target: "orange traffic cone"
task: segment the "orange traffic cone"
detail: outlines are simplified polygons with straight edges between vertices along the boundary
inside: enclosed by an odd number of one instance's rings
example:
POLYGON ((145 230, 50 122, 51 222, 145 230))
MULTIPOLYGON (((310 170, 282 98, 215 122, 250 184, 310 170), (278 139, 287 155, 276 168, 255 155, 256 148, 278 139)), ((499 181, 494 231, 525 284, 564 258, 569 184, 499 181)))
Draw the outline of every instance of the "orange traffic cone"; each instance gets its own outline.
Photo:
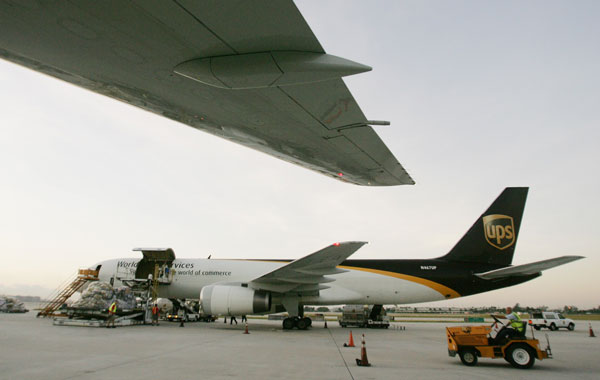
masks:
POLYGON ((349 343, 344 343, 343 347, 355 347, 353 339, 352 331, 350 331, 349 336, 349 343))
POLYGON ((248 327, 248 323, 245 324, 245 329, 244 334, 249 334, 248 327))
POLYGON ((360 359, 356 358, 356 362, 358 366, 371 366, 371 365, 368 361, 366 349, 364 333, 362 336, 361 353, 361 357, 360 359))
POLYGON ((594 333, 590 322, 589 324, 589 337, 596 337, 594 333))

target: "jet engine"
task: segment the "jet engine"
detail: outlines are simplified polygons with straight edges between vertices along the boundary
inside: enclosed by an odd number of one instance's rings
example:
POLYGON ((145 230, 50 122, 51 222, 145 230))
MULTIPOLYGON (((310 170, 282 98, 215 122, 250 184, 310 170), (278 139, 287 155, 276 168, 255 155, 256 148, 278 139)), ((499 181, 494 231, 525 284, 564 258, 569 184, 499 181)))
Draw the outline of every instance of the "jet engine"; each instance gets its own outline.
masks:
POLYGON ((200 295, 200 299, 203 311, 207 314, 214 315, 240 315, 253 314, 265 312, 271 310, 271 294, 268 292, 251 289, 247 287, 230 285, 210 285, 202 288, 200 295))

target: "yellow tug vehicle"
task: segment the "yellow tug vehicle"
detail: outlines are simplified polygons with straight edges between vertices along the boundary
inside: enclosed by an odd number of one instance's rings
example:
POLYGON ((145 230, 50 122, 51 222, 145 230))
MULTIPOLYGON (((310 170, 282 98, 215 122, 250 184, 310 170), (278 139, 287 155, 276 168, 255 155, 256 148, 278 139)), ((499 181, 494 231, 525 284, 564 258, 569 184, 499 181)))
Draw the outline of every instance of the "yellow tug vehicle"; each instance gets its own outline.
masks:
POLYGON ((548 340, 546 349, 541 350, 539 341, 534 338, 527 338, 526 336, 516 337, 500 342, 496 342, 489 337, 494 328, 499 323, 503 323, 493 316, 495 322, 490 326, 473 326, 447 327, 448 349, 449 356, 454 357, 458 354, 463 364, 470 366, 476 366, 479 357, 490 358, 502 358, 509 362, 513 367, 521 369, 527 369, 533 366, 536 358, 540 360, 552 358, 551 348, 548 340))

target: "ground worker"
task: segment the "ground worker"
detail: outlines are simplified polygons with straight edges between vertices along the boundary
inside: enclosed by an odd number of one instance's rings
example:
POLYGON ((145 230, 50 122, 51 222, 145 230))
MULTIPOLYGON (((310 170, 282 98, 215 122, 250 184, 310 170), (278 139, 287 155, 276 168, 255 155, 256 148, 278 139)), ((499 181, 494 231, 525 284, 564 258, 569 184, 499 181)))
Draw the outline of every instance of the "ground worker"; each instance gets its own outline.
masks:
POLYGON ((230 319, 230 325, 233 324, 234 321, 236 325, 238 324, 237 320, 235 316, 231 316, 230 319))
POLYGON ((157 305, 157 303, 155 303, 152 308, 152 325, 157 325, 158 327, 159 323, 158 321, 159 319, 159 309, 157 305))
POLYGON ((178 316, 180 320, 180 324, 179 327, 184 327, 184 321, 186 318, 186 313, 185 309, 181 308, 178 311, 178 316))
POLYGON ((107 321, 106 328, 110 327, 115 328, 115 322, 116 316, 115 316, 117 309, 117 305, 116 301, 113 301, 108 310, 108 317, 107 321))
POLYGON ((509 320, 509 324, 502 327, 498 332, 494 340, 497 344, 502 342, 503 343, 507 341, 516 336, 525 336, 525 324, 517 313, 513 311, 511 307, 506 307, 506 313, 505 318, 509 320))

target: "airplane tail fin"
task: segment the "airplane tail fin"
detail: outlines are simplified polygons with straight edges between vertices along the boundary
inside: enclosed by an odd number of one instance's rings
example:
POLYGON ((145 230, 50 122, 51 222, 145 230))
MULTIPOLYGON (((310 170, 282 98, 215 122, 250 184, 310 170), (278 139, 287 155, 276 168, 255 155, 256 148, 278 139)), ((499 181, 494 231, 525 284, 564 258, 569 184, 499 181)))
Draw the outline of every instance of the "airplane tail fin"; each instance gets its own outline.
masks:
POLYGON ((471 262, 503 265, 507 266, 511 264, 517 240, 528 191, 526 187, 505 188, 505 189, 485 212, 480 216, 469 230, 447 255, 440 258, 446 260, 452 261, 471 262))

